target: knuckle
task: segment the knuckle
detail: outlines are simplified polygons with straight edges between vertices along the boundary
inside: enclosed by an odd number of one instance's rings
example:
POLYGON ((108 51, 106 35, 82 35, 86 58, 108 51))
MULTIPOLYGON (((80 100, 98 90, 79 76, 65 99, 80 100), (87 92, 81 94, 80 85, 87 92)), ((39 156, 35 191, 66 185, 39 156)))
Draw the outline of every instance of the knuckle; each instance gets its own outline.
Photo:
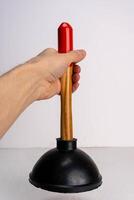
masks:
POLYGON ((53 53, 57 52, 56 49, 52 48, 48 48, 47 47, 46 52, 53 53))

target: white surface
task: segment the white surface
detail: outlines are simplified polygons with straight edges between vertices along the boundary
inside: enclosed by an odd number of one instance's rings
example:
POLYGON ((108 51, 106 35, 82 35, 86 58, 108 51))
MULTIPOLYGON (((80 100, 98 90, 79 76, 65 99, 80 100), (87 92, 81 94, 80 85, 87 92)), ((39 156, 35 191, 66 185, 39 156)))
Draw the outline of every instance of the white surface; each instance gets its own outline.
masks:
MULTIPOLYGON (((88 51, 87 58, 81 64, 82 69, 81 76, 80 89, 73 96, 73 105, 74 129, 75 137, 79 138, 80 146, 134 146, 134 127, 133 123, 134 119, 134 58, 134 1, 132 0, 78 0, 60 0, 56 1, 50 0, 11 0, 0 0, 0 70, 1 74, 16 65, 25 61, 38 53, 47 47, 53 47, 57 48, 57 28, 62 21, 67 21, 71 23, 74 28, 74 48, 84 48, 88 51)), ((41 147, 53 146, 55 137, 59 137, 59 98, 56 97, 50 101, 34 103, 30 108, 25 111, 10 130, 6 137, 1 142, 0 147, 41 147)))
POLYGON ((134 200, 134 175, 133 171, 134 167, 134 148, 87 148, 83 150, 88 153, 95 161, 98 166, 100 171, 103 176, 103 185, 99 188, 93 191, 83 193, 75 194, 61 194, 50 192, 43 190, 37 188, 31 185, 28 181, 28 176, 34 164, 45 151, 42 149, 18 149, 0 150, 0 199, 3 200, 64 200, 123 200, 134 200))

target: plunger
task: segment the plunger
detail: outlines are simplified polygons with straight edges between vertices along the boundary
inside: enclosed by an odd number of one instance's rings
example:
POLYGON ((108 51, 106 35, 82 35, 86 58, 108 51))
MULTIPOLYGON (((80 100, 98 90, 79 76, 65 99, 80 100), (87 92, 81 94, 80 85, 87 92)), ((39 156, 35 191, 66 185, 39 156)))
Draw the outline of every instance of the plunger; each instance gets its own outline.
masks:
MULTIPOLYGON (((87 191, 92 190, 99 187, 102 182, 102 178, 96 165, 89 155, 77 148, 77 139, 73 138, 72 117, 72 78, 73 64, 71 64, 66 71, 61 79, 61 133, 60 138, 57 138, 57 146, 47 152, 38 160, 29 176, 30 183, 37 187, 47 190, 56 192, 65 193, 75 193, 87 191)), ((67 23, 62 23, 58 29, 58 53, 64 53, 68 52, 73 49, 73 31, 71 26, 67 23)))

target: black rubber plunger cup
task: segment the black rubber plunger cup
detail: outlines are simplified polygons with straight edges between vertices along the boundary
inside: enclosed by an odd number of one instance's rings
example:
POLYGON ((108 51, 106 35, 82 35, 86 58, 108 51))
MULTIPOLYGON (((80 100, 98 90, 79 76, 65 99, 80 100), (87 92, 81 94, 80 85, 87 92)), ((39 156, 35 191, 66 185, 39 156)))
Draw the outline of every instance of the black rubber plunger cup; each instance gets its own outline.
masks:
MULTIPOLYGON (((67 193, 74 193, 87 191, 92 190, 100 186, 102 182, 102 178, 96 165, 92 159, 86 153, 81 150, 77 148, 77 139, 73 138, 72 117, 72 79, 73 63, 67 69, 67 70, 61 79, 61 137, 57 139, 57 145, 55 149, 50 150, 46 153, 38 160, 29 176, 29 181, 35 186, 47 190, 56 192, 67 193)), ((58 49, 59 53, 65 53, 73 49, 73 35, 72 27, 67 23, 62 23, 58 30, 58 49)))

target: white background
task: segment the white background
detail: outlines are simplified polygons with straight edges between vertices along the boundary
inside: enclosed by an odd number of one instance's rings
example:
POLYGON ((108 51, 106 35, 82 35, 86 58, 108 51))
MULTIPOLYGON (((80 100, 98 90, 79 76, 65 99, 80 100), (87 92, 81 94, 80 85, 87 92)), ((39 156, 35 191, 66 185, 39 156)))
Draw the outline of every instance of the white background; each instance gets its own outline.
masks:
MULTIPOLYGON (((0 73, 2 74, 16 65, 21 63, 34 56, 45 48, 50 47, 57 48, 57 28, 61 22, 66 21, 70 23, 74 29, 74 44, 75 48, 85 48, 87 52, 87 57, 81 64, 82 71, 81 74, 80 88, 73 96, 74 136, 78 138, 79 146, 134 146, 134 55, 134 1, 130 0, 93 0, 60 0, 56 1, 52 0, 0 0, 0 73)), ((50 100, 40 102, 36 102, 27 109, 19 118, 6 135, 0 142, 0 147, 50 147, 55 145, 55 138, 59 136, 60 100, 57 96, 50 100)))

